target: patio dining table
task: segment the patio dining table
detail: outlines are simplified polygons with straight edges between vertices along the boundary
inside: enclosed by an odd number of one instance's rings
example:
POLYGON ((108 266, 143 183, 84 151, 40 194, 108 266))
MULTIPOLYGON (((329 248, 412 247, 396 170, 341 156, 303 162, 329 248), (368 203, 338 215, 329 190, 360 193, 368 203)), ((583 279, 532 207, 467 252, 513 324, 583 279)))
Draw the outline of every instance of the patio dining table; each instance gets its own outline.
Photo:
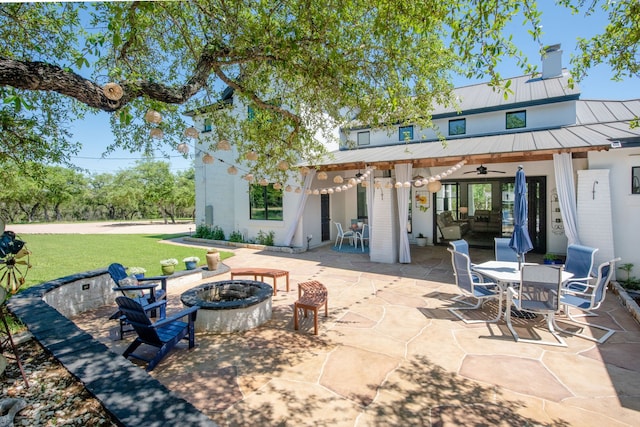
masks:
MULTIPOLYGON (((473 271, 483 276, 494 280, 500 289, 501 295, 505 296, 509 286, 515 286, 519 285, 521 278, 521 274, 518 262, 508 261, 488 261, 483 263, 471 266, 473 271)), ((517 310, 512 310, 512 317, 530 318, 536 316, 530 316, 517 310)), ((562 270, 562 282, 564 283, 573 277, 573 273, 562 270)), ((536 265, 536 263, 525 263, 521 265, 536 265)))

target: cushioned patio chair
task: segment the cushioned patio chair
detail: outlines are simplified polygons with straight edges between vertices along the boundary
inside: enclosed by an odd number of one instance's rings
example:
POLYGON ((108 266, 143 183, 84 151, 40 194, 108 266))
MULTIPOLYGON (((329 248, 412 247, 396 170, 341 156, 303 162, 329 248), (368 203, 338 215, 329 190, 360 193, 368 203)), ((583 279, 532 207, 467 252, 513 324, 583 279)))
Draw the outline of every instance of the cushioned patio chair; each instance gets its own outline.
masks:
MULTIPOLYGON (((617 258, 599 265, 597 277, 588 284, 585 292, 572 291, 571 288, 575 288, 570 281, 562 291, 560 302, 564 312, 571 321, 579 326, 580 330, 582 331, 588 328, 594 328, 606 332, 602 337, 598 338, 579 332, 575 332, 558 327, 556 322, 556 328, 561 331, 569 334, 600 343, 604 343, 615 331, 615 330, 599 325, 579 321, 571 313, 571 308, 577 309, 588 312, 592 310, 597 310, 605 299, 606 295, 607 286, 611 279, 615 270, 615 263, 622 258, 617 258)), ((580 282, 579 286, 581 289, 584 284, 580 282)))
POLYGON ((562 283, 562 267, 545 265, 534 265, 526 264, 521 267, 521 280, 517 290, 510 286, 507 290, 507 308, 504 315, 506 323, 516 342, 523 342, 566 347, 566 341, 556 333, 554 326, 555 322, 554 317, 560 306, 560 295, 562 283), (513 327, 511 315, 512 307, 520 311, 543 315, 547 322, 547 328, 556 341, 548 341, 533 339, 522 339, 513 327))
MULTIPOLYGON (((113 263, 108 267, 108 271, 116 286, 112 289, 122 293, 122 295, 133 299, 142 306, 145 307, 157 301, 166 299, 166 276, 148 277, 137 279, 127 275, 125 267, 118 263, 113 263), (157 289, 159 285, 161 288, 157 289)), ((110 319, 119 319, 120 323, 119 335, 121 339, 124 333, 132 331, 132 329, 126 328, 127 322, 120 310, 110 317, 110 319)), ((160 318, 165 318, 165 307, 160 305, 160 318)), ((156 308, 150 310, 151 317, 157 317, 156 308)))
POLYGON ((599 250, 596 248, 576 244, 572 244, 567 247, 567 255, 564 267, 565 271, 572 273, 573 277, 571 281, 574 290, 585 292, 589 281, 593 276, 592 272, 594 267, 595 253, 599 250))
MULTIPOLYGON (((131 357, 148 362, 146 371, 152 371, 180 340, 187 338, 189 343, 188 347, 192 349, 195 345, 195 322, 198 306, 190 307, 153 323, 146 313, 147 309, 143 308, 139 303, 129 297, 116 297, 116 302, 129 323, 134 329, 138 336, 128 347, 122 355, 126 358, 131 357), (152 357, 148 357, 133 353, 142 343, 158 349, 152 357), (186 321, 180 320, 186 317, 186 321)), ((166 305, 166 299, 149 305, 157 307, 166 305)))
POLYGON ((502 300, 500 288, 493 282, 484 282, 482 277, 471 271, 471 266, 469 258, 466 254, 447 248, 452 255, 452 261, 454 274, 457 286, 462 292, 462 294, 452 299, 453 301, 462 302, 470 306, 468 307, 455 307, 449 308, 450 312, 466 323, 491 323, 496 322, 500 319, 502 312, 502 300), (498 299, 498 312, 495 318, 487 320, 471 320, 464 317, 458 311, 479 309, 487 299, 498 299), (470 297, 476 300, 476 304, 466 303, 461 299, 470 297))
MULTIPOLYGON (((494 238, 495 244, 495 257, 496 261, 518 262, 518 253, 509 246, 510 240, 509 238, 494 238)), ((522 262, 524 262, 524 254, 523 256, 522 262)))

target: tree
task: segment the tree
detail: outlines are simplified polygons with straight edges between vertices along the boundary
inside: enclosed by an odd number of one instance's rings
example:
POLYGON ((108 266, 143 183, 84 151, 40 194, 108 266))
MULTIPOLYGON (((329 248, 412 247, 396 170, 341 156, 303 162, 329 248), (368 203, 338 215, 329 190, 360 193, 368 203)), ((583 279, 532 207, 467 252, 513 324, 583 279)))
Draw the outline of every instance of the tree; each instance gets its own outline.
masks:
MULTIPOLYGON (((377 128, 405 122, 429 127, 433 104, 456 105, 451 96, 453 71, 476 79, 488 76, 493 84, 499 84, 498 64, 506 58, 514 58, 527 73, 533 69, 504 29, 515 19, 523 18, 533 40, 538 42, 542 30, 535 0, 432 0, 412 2, 385 0, 284 0, 275 2, 196 0, 177 2, 147 2, 25 3, 0 5, 0 94, 5 102, 0 111, 1 125, 8 130, 25 125, 27 132, 14 132, 14 147, 26 137, 28 151, 0 150, 20 157, 45 157, 66 160, 64 128, 68 118, 96 109, 111 112, 117 146, 147 153, 160 146, 169 148, 184 140, 183 110, 207 111, 213 123, 212 146, 222 138, 237 144, 240 154, 251 149, 263 154, 253 165, 255 171, 277 171, 278 161, 312 160, 324 150, 316 135, 328 135, 335 125, 344 125, 354 117, 377 128), (243 117, 234 116, 227 104, 218 102, 227 86, 252 112, 243 117), (162 113, 163 142, 148 137, 153 125, 142 119, 149 108, 162 113), (42 128, 35 116, 45 114, 49 133, 30 136, 42 128)), ((604 33, 582 43, 583 54, 573 60, 578 80, 597 63, 609 63, 619 75, 638 76, 639 5, 635 1, 557 0, 562 5, 586 13, 600 7, 609 13, 610 25, 604 33)))

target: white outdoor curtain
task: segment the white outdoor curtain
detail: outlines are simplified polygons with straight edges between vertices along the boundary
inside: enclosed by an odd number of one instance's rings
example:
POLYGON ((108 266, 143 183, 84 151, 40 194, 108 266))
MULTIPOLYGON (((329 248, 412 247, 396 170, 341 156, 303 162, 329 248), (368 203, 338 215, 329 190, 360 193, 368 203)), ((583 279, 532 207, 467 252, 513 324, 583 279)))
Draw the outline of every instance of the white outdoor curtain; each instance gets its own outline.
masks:
POLYGON ((284 246, 289 246, 298 227, 299 222, 303 214, 307 199, 308 199, 308 194, 306 194, 306 190, 310 189, 313 179, 315 175, 315 169, 310 169, 309 173, 306 175, 304 183, 300 197, 298 207, 296 212, 294 221, 292 221, 290 225, 284 240, 284 246))
MULTIPOLYGON (((409 187, 400 186, 396 191, 398 208, 399 238, 399 263, 410 263, 411 261, 409 240, 407 231, 408 211, 409 196, 411 188, 409 187)), ((411 164, 396 164, 395 167, 396 182, 404 183, 407 182, 411 182, 412 166, 411 164)))
POLYGON ((568 239, 568 244, 580 244, 580 241, 577 228, 577 207, 574 178, 572 158, 570 153, 553 154, 554 164, 554 168, 557 190, 565 234, 568 239))

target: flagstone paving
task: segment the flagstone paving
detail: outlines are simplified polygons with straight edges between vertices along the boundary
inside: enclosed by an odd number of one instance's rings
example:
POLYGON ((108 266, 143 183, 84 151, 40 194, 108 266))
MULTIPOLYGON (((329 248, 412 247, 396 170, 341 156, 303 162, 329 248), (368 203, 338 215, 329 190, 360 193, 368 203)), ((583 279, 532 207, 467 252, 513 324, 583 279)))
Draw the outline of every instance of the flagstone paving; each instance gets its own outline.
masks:
MULTIPOLYGON (((337 253, 326 246, 296 255, 239 249, 225 263, 231 267, 264 267, 290 270, 291 291, 279 290, 273 301, 273 318, 255 330, 225 335, 198 333, 196 349, 188 350, 181 344, 150 374, 222 426, 249 425, 380 426, 395 425, 536 425, 625 426, 640 424, 640 328, 611 292, 594 321, 614 327, 618 331, 603 345, 567 335, 568 348, 562 348, 514 342, 503 321, 493 324, 465 324, 447 310, 452 304, 449 299, 459 294, 452 277, 450 256, 443 247, 412 248, 412 265, 370 263, 367 255, 337 253), (329 289, 329 317, 320 316, 319 335, 313 335, 313 319, 302 317, 301 331, 294 331, 292 305, 298 294, 297 283, 316 279, 329 289)), ((121 352, 132 338, 112 342, 108 330, 116 325, 105 321, 114 307, 106 307, 73 319, 116 352, 121 352)), ((544 336, 544 322, 515 321, 519 333, 544 336)), ((181 308, 179 294, 200 282, 168 289, 170 308, 181 308)), ((474 263, 493 258, 493 251, 470 249, 474 263)), ((489 318, 498 307, 490 303, 473 316, 489 318)), ((214 278, 229 279, 229 272, 214 278)), ((527 261, 541 261, 530 255, 527 261)))

